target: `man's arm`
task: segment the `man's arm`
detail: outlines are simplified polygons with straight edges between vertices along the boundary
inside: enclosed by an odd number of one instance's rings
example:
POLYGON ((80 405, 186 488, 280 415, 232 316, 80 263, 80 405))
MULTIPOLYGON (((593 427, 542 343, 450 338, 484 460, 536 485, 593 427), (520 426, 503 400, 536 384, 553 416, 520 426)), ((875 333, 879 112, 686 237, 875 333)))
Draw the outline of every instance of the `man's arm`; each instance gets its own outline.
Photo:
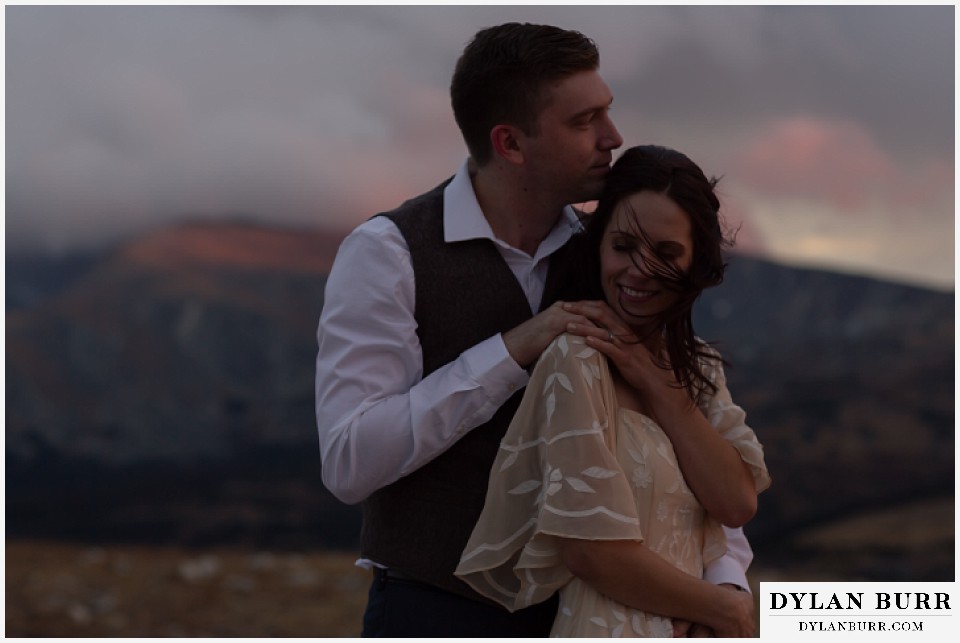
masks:
POLYGON ((398 229, 383 216, 361 226, 343 242, 327 282, 324 305, 319 324, 315 398, 324 483, 342 502, 355 503, 437 457, 469 430, 488 420, 513 392, 527 383, 527 373, 510 356, 499 334, 465 351, 455 360, 422 379, 422 356, 413 315, 415 288, 408 250, 398 229))

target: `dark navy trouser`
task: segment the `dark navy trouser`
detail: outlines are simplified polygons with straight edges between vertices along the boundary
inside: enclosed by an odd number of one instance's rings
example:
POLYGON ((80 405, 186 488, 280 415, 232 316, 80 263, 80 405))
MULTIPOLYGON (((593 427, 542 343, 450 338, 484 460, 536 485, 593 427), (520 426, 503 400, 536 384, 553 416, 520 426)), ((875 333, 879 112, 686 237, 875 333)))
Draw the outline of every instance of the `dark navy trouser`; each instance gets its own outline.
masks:
POLYGON ((370 588, 367 607, 363 619, 362 637, 393 637, 416 638, 442 637, 459 638, 487 638, 520 637, 544 638, 548 636, 556 613, 558 600, 556 595, 545 602, 511 614, 503 608, 479 602, 415 581, 389 578, 381 572, 376 572, 370 588))

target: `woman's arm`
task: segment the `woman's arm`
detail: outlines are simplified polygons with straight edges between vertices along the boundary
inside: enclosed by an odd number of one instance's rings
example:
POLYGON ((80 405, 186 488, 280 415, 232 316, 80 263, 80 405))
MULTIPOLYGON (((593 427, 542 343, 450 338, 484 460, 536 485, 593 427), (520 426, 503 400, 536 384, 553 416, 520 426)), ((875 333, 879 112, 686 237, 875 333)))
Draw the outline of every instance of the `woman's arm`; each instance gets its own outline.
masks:
POLYGON ((757 492, 751 471, 738 452, 708 421, 701 410, 690 400, 685 391, 665 383, 648 398, 655 419, 671 441, 685 480, 706 510, 722 524, 732 527, 744 526, 755 514, 757 509, 757 492))
POLYGON ((757 509, 757 492, 751 471, 738 452, 710 423, 683 388, 678 387, 672 371, 660 367, 644 344, 623 340, 634 334, 604 302, 577 302, 566 305, 570 311, 583 314, 598 327, 576 328, 578 334, 586 335, 586 343, 608 357, 621 375, 642 397, 657 422, 671 441, 685 480, 703 507, 722 524, 734 527, 741 526, 752 518, 757 509))
POLYGON ((691 576, 670 565, 643 544, 635 541, 615 540, 610 541, 563 538, 561 542, 561 559, 569 570, 600 592, 619 602, 636 609, 706 625, 713 629, 718 637, 751 637, 756 635, 755 609, 752 596, 746 592, 731 591, 691 576))

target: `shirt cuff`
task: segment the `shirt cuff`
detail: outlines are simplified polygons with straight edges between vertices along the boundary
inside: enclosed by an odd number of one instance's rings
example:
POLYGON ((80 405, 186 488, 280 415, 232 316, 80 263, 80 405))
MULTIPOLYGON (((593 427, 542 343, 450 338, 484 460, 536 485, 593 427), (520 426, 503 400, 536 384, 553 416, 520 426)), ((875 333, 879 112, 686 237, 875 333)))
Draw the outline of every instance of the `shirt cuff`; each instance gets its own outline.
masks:
POLYGON ((750 592, 750 587, 740 563, 731 557, 726 556, 712 562, 704 569, 704 580, 716 585, 727 583, 735 585, 745 591, 750 592))
POLYGON ((517 364, 507 350, 501 334, 497 334, 477 344, 463 353, 465 365, 470 375, 478 384, 492 395, 497 391, 503 391, 505 399, 521 388, 525 387, 529 379, 529 373, 517 364))

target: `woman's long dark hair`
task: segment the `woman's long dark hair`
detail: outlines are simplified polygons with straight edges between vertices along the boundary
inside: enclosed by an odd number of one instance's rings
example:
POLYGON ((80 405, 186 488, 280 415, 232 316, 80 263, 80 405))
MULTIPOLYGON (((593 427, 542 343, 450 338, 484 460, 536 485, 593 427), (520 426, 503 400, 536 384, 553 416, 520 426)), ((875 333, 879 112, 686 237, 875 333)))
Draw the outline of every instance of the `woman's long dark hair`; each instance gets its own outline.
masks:
POLYGON ((645 190, 665 195, 690 217, 692 244, 692 262, 688 271, 678 270, 670 260, 658 256, 656 249, 640 226, 624 232, 640 240, 632 260, 643 273, 658 280, 677 295, 677 301, 653 320, 643 321, 663 333, 667 358, 662 365, 672 370, 679 384, 686 389, 694 401, 699 401, 706 390, 713 394, 717 388, 703 375, 698 359, 708 356, 704 345, 695 338, 692 320, 692 306, 703 290, 722 283, 726 266, 722 248, 732 243, 724 236, 719 216, 719 201, 714 190, 717 179, 707 178, 699 167, 684 154, 665 147, 646 145, 629 148, 612 167, 596 209, 586 220, 585 230, 575 241, 572 265, 584 268, 579 277, 571 280, 571 299, 603 299, 600 264, 600 249, 604 234, 618 205, 630 196, 645 190), (641 248, 644 254, 642 263, 637 261, 641 248))

